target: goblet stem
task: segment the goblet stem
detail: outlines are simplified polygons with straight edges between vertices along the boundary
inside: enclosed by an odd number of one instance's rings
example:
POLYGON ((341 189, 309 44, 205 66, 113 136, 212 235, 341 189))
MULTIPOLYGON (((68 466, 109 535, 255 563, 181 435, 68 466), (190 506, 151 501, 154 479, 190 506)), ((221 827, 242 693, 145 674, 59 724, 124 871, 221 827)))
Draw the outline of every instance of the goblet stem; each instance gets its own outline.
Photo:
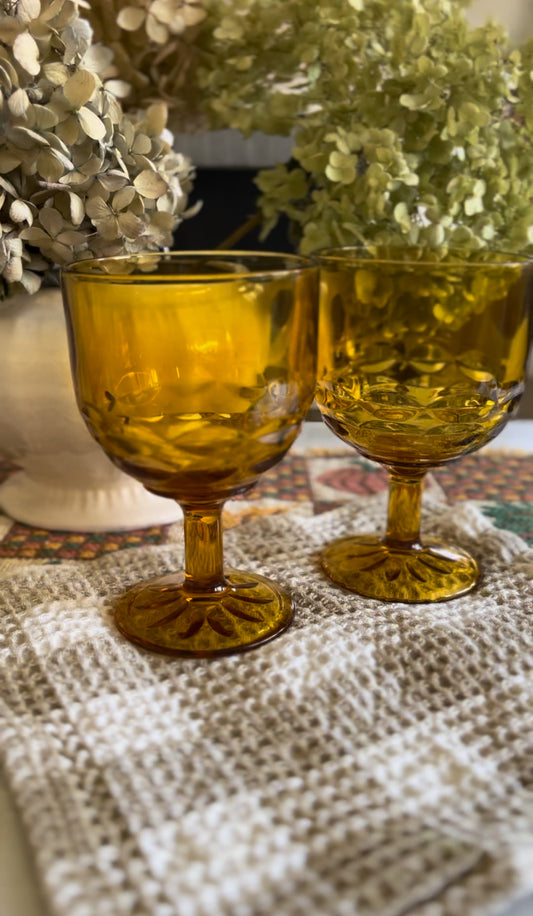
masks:
POLYGON ((200 507, 180 503, 184 514, 185 569, 181 572, 167 574, 138 584, 119 598, 115 607, 115 621, 120 631, 132 641, 148 649, 186 657, 214 657, 258 645, 270 639, 289 625, 293 611, 290 595, 275 583, 257 574, 223 567, 222 510, 225 501, 215 501, 200 507))
POLYGON ((323 568, 333 581, 362 595, 385 600, 411 602, 436 601, 467 593, 478 582, 479 570, 474 558, 460 549, 438 544, 422 545, 420 538, 420 521, 424 471, 418 470, 408 471, 389 466, 390 484, 387 528, 384 538, 364 534, 343 538, 329 545, 322 557, 323 568))
POLYGON ((425 471, 409 474, 392 467, 389 472, 390 476, 387 529, 384 541, 390 548, 407 549, 420 544, 420 523, 422 494, 425 471))
POLYGON ((184 520, 185 580, 183 586, 184 590, 191 593, 211 593, 221 591, 226 587, 223 568, 222 501, 200 509, 182 504, 184 520))

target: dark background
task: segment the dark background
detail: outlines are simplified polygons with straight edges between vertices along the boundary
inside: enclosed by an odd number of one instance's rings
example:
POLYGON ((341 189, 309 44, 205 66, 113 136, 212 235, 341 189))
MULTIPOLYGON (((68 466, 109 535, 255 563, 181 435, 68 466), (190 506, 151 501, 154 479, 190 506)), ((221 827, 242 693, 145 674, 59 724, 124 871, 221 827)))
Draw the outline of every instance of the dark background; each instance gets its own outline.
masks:
MULTIPOLYGON (((193 191, 189 200, 189 206, 200 200, 204 202, 198 214, 182 222, 176 231, 174 242, 174 249, 196 250, 217 248, 257 212, 256 202, 259 192, 254 183, 255 169, 204 168, 197 170, 193 191)), ((250 231, 231 247, 243 250, 259 250, 289 252, 294 250, 289 240, 288 225, 286 219, 281 219, 272 232, 263 240, 259 239, 260 227, 250 231)))

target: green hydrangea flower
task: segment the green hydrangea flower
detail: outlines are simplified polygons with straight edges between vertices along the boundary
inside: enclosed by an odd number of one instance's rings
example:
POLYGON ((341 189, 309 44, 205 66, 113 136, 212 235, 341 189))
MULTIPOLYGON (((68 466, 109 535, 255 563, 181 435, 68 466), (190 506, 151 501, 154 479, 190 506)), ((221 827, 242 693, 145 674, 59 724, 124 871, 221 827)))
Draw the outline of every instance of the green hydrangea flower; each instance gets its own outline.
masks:
POLYGON ((462 244, 473 248, 496 247, 517 251, 533 246, 533 39, 518 49, 511 48, 505 29, 493 23, 474 29, 466 22, 463 0, 325 0, 319 4, 290 0, 206 0, 207 15, 199 40, 204 62, 196 74, 213 127, 235 127, 247 135, 256 130, 294 137, 291 162, 259 172, 260 204, 266 233, 284 213, 297 229, 300 250, 305 253, 323 245, 359 243, 363 240, 428 247, 462 244))

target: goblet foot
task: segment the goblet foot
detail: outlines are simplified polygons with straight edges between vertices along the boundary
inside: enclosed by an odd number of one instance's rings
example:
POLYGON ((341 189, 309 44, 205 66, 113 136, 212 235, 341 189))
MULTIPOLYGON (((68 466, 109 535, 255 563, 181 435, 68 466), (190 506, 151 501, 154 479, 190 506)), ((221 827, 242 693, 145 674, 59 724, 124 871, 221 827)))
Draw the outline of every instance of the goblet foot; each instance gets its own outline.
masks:
POLYGON ((364 536, 350 536, 332 543, 322 555, 321 562, 326 574, 336 583, 363 596, 384 600, 416 603, 449 599, 467 593, 477 584, 480 572, 476 561, 467 553, 458 548, 435 544, 430 546, 414 545, 408 548, 398 548, 376 537, 364 536))
POLYGON ((170 574, 143 582, 129 590, 119 598, 115 606, 115 622, 122 635, 143 648, 175 656, 192 657, 213 657, 229 654, 258 646, 279 634, 290 624, 293 614, 292 598, 275 583, 256 574, 228 570, 225 576, 225 584, 217 591, 195 592, 184 587, 185 577, 183 573, 170 574))

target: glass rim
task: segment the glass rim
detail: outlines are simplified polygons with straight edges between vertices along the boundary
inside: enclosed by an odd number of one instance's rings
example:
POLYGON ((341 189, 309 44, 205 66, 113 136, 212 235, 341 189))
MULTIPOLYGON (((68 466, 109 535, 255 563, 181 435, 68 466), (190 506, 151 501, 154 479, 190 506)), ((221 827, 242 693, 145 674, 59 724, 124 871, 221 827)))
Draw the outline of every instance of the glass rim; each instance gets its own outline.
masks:
POLYGON ((284 252, 247 249, 200 249, 194 250, 150 251, 75 260, 61 269, 61 275, 98 282, 163 283, 226 282, 242 279, 257 281, 277 277, 296 276, 312 269, 317 270, 318 265, 314 257, 284 252), (158 263, 162 259, 168 263, 184 264, 188 261, 205 260, 237 262, 242 261, 257 262, 249 268, 241 271, 221 269, 203 273, 201 269, 196 271, 169 273, 156 273, 151 270, 130 272, 104 270, 104 264, 115 265, 133 263, 149 265, 158 263))
POLYGON ((378 264, 407 267, 437 267, 442 264, 448 267, 486 268, 519 267, 533 266, 533 256, 494 249, 470 249, 454 246, 437 249, 423 249, 416 246, 386 245, 374 246, 378 248, 389 249, 391 256, 380 254, 374 255, 371 248, 363 246, 336 246, 319 249, 313 252, 313 257, 319 265, 328 263, 341 264, 378 264), (404 258, 392 256, 395 252, 420 252, 420 257, 404 258), (439 255, 443 255, 443 260, 427 255, 439 255), (487 255, 490 260, 483 260, 483 254, 487 255), (449 256, 458 260, 445 260, 449 256), (471 260, 464 255, 472 256, 471 260))

